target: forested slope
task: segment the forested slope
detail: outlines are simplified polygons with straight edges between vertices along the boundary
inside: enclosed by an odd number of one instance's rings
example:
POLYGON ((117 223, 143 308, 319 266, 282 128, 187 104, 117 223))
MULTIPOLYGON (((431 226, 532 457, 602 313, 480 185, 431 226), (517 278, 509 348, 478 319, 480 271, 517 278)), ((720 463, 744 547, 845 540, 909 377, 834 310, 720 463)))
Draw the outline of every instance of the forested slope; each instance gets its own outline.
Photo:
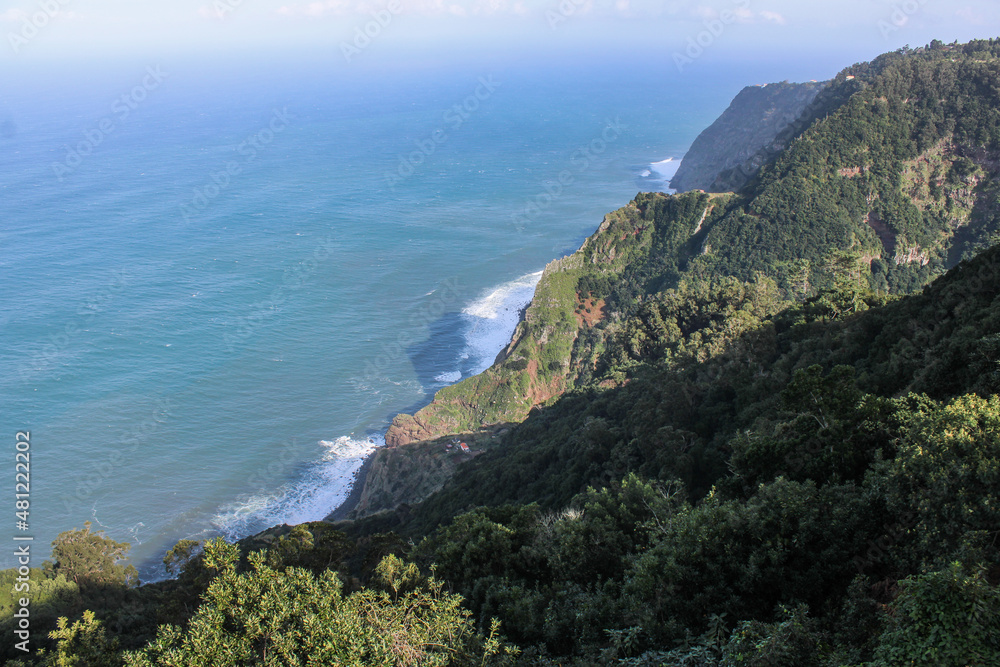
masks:
MULTIPOLYGON (((577 253, 550 264, 510 346, 487 372, 441 390, 430 405, 412 415, 399 415, 390 427, 386 442, 393 446, 522 421, 533 407, 549 403, 567 391, 620 380, 613 358, 637 331, 635 322, 652 314, 650 303, 659 302, 659 317, 682 317, 662 295, 685 282, 695 291, 726 276, 745 282, 769 278, 776 289, 767 297, 790 305, 833 286, 837 276, 847 274, 884 294, 912 293, 959 261, 1000 240, 1000 45, 985 41, 950 47, 936 43, 924 50, 895 52, 842 71, 810 104, 790 144, 738 193, 710 195, 694 192, 679 195, 639 194, 632 203, 610 214, 577 253)), ((683 345, 701 346, 702 334, 683 345)), ((418 476, 422 466, 408 466, 418 476)))
POLYGON ((277 528, 240 544, 182 542, 165 559, 180 578, 139 589, 121 564, 122 546, 86 530, 60 535, 55 564, 33 576, 46 597, 35 618, 40 625, 58 614, 78 619, 51 636, 55 652, 36 663, 104 665, 303 664, 307 656, 322 656, 330 664, 712 665, 887 666, 896 665, 1000 665, 1000 355, 1000 249, 999 245, 958 266, 916 295, 894 298, 875 293, 855 275, 839 276, 834 287, 800 304, 780 308, 770 278, 744 284, 733 278, 668 290, 635 325, 643 344, 614 350, 624 381, 570 393, 515 425, 492 450, 459 467, 453 480, 423 503, 354 522, 277 528), (652 316, 664 303, 684 315, 671 320, 652 316))
MULTIPOLYGON (((425 500, 351 522, 276 527, 241 543, 181 541, 164 559, 176 579, 137 588, 126 547, 86 528, 60 534, 51 564, 33 572, 32 632, 46 652, 25 656, 9 645, 2 650, 11 665, 637 665, 834 667, 916 665, 993 667, 1000 664, 1000 247, 993 243, 1000 86, 999 41, 892 54, 849 70, 826 90, 854 90, 839 110, 819 120, 741 192, 718 196, 645 194, 610 216, 578 253, 550 267, 524 322, 492 373, 463 384, 414 422, 414 434, 497 422, 487 452, 451 468, 453 476, 425 500)), ((9 637, 17 626, 16 571, 3 572, 0 622, 9 637)))
POLYGON ((670 184, 671 189, 680 191, 699 190, 712 191, 726 191, 730 188, 715 185, 724 172, 737 172, 745 176, 752 176, 763 164, 756 161, 764 156, 777 154, 785 147, 779 139, 792 125, 796 123, 827 83, 783 83, 749 86, 740 92, 721 116, 695 139, 670 184))

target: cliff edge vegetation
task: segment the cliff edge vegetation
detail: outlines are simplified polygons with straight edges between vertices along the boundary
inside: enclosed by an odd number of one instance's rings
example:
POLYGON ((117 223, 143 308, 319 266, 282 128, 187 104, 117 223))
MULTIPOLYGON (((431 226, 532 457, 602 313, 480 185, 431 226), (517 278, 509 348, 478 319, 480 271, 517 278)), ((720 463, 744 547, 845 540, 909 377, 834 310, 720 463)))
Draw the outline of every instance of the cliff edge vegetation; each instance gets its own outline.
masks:
POLYGON ((769 158, 780 153, 791 139, 807 127, 809 121, 802 116, 827 84, 818 82, 796 83, 783 82, 763 85, 748 86, 740 92, 721 116, 698 136, 685 156, 670 185, 673 189, 681 192, 698 189, 713 192, 733 190, 734 176, 739 175, 745 181, 752 177, 769 158))
MULTIPOLYGON (((441 390, 427 408, 395 419, 386 437, 391 446, 523 420, 530 410, 590 381, 613 381, 617 375, 607 364, 607 352, 663 292, 686 283, 732 277, 747 282, 763 276, 774 280, 781 299, 792 304, 831 286, 845 272, 885 294, 914 292, 961 260, 1000 240, 1000 180, 1000 101, 997 97, 998 60, 989 41, 960 46, 935 45, 918 51, 898 51, 844 70, 816 96, 805 115, 809 124, 739 192, 713 195, 693 192, 670 196, 647 192, 608 216, 578 252, 549 264, 510 345, 487 372, 441 390)), ((668 302, 660 310, 660 317, 670 318, 668 302)))
MULTIPOLYGON (((52 562, 32 572, 31 632, 41 650, 26 656, 9 643, 0 652, 12 667, 337 664, 410 666, 833 667, 992 667, 1000 664, 1000 262, 995 211, 1000 129, 1000 39, 901 51, 846 70, 826 90, 850 93, 837 111, 815 122, 737 194, 643 194, 607 219, 577 253, 550 266, 515 339, 486 377, 460 383, 412 424, 415 436, 460 427, 471 452, 458 454, 449 438, 384 450, 385 462, 404 474, 409 452, 428 457, 452 445, 438 480, 398 480, 402 505, 352 521, 276 527, 240 542, 182 540, 163 559, 173 579, 139 587, 127 562, 128 547, 86 527, 59 535, 52 562)), ((0 627, 10 637, 19 626, 18 571, 0 572, 0 627)))

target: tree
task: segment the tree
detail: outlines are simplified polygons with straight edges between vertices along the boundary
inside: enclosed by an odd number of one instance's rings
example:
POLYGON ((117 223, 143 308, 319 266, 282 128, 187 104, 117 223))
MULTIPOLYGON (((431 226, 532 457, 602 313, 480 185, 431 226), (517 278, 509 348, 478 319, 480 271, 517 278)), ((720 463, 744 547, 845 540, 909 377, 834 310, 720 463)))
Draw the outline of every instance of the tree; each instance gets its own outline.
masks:
POLYGON ((898 515, 912 513, 914 517, 908 554, 912 566, 941 567, 951 560, 960 560, 967 564, 994 561, 1000 552, 1000 505, 997 501, 998 481, 1000 477, 1000 397, 985 399, 967 394, 914 419, 894 461, 884 463, 878 468, 885 479, 885 491, 891 511, 898 515))
POLYGON ((881 637, 875 660, 869 667, 883 667, 903 665, 919 665, 984 667, 997 664, 1000 659, 1000 590, 988 583, 980 571, 969 575, 956 563, 943 570, 909 578, 900 584, 901 593, 892 604, 889 626, 881 637))
POLYGON ((54 652, 40 654, 42 667, 119 667, 121 663, 118 639, 107 637, 105 628, 92 611, 85 610, 82 619, 70 625, 65 617, 58 618, 57 629, 49 634, 50 639, 58 641, 54 652))
POLYGON ((459 596, 443 592, 443 584, 422 576, 417 568, 392 556, 384 558, 376 571, 375 586, 345 596, 338 573, 328 570, 317 576, 304 568, 290 567, 281 572, 268 566, 263 551, 250 554, 250 572, 237 573, 238 552, 206 543, 205 555, 218 575, 209 586, 202 604, 186 628, 162 625, 157 636, 144 650, 127 654, 125 663, 130 667, 209 665, 224 667, 250 665, 347 665, 428 666, 496 664, 487 661, 492 657, 503 658, 514 653, 493 633, 485 638, 477 634, 459 596))
POLYGON ((809 259, 803 259, 793 263, 794 267, 792 270, 790 278, 790 284, 797 298, 804 299, 808 297, 812 288, 810 281, 812 271, 809 259))
POLYGON ((200 553, 201 545, 200 541, 187 539, 183 539, 176 543, 174 547, 166 552, 163 558, 163 564, 168 574, 177 575, 200 553))
POLYGON ((131 544, 117 542, 105 535, 103 531, 91 532, 91 524, 88 520, 82 530, 74 529, 59 534, 53 544, 53 552, 54 564, 47 563, 46 567, 56 574, 64 574, 82 588, 93 587, 120 586, 130 587, 138 584, 138 574, 135 566, 125 563, 131 544))

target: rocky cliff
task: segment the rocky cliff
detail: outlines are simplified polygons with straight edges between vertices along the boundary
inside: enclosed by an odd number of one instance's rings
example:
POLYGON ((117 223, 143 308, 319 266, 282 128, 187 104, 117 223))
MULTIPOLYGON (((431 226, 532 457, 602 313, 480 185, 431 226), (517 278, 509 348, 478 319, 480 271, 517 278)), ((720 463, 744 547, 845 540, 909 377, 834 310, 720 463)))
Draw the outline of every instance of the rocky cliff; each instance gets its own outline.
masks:
POLYGON ((551 262, 545 269, 532 300, 506 349, 501 352, 495 364, 485 372, 439 391, 431 404, 413 415, 398 415, 385 436, 390 447, 450 434, 473 431, 487 425, 524 420, 531 408, 560 395, 572 384, 574 345, 582 332, 602 319, 603 305, 580 296, 578 286, 582 275, 605 270, 613 272, 624 263, 638 245, 649 245, 652 225, 644 224, 635 203, 606 216, 596 233, 574 254, 551 262))
POLYGON ((744 88, 720 117, 697 137, 671 183, 671 187, 680 192, 698 189, 715 193, 736 189, 761 168, 769 155, 778 153, 785 147, 773 145, 799 119, 827 84, 814 82, 796 84, 785 82, 744 88))
MULTIPOLYGON (((699 293, 713 294, 724 278, 775 287, 783 300, 800 301, 839 284, 862 283, 882 294, 915 292, 959 261, 1000 242, 1000 110, 994 94, 995 62, 951 53, 914 56, 897 52, 844 71, 828 84, 776 84, 773 99, 761 94, 771 87, 743 92, 693 153, 718 140, 728 154, 704 174, 750 155, 749 161, 714 176, 713 183, 744 183, 737 193, 640 194, 629 204, 609 214, 578 251, 548 265, 512 341, 489 370, 438 392, 432 403, 413 415, 399 415, 385 436, 394 447, 460 433, 465 438, 524 421, 535 407, 549 405, 568 392, 605 389, 628 381, 631 363, 649 353, 650 340, 666 340, 670 346, 702 350, 714 317, 699 304, 699 293), (723 141, 726 135, 745 137, 744 149, 723 141), (794 106, 777 107, 782 98, 797 99, 794 106), (762 119, 770 119, 770 129, 761 132, 762 119)), ((384 454, 365 488, 365 510, 374 511, 422 498, 452 473, 460 460, 437 445, 407 454, 384 454)))

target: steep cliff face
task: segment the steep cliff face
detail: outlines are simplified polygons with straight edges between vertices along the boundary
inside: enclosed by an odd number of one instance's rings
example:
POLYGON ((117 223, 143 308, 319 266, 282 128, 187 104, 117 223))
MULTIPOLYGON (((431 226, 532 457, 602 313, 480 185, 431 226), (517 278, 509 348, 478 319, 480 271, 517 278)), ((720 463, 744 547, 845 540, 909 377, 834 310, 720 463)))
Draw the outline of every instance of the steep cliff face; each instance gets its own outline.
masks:
MULTIPOLYGON (((385 438, 390 447, 456 434, 471 434, 525 420, 534 407, 548 405, 571 390, 602 390, 628 380, 630 355, 614 352, 643 349, 645 332, 660 332, 683 347, 705 346, 704 332, 670 326, 670 322, 697 322, 705 313, 671 312, 691 307, 691 298, 678 299, 676 294, 711 294, 722 278, 773 286, 783 300, 801 300, 845 280, 861 282, 883 293, 913 293, 957 263, 1000 241, 1000 111, 997 60, 948 53, 893 54, 847 69, 829 83, 798 88, 779 85, 805 109, 790 124, 791 110, 780 118, 758 89, 730 109, 722 126, 756 136, 739 155, 751 160, 714 176, 714 183, 745 184, 737 193, 639 194, 632 203, 607 215, 594 235, 574 254, 549 264, 513 340, 487 372, 441 390, 430 405, 413 415, 398 415, 385 438), (773 119, 767 133, 755 134, 762 118, 773 119), (734 114, 742 105, 752 117, 742 123, 734 114)), ((400 458, 392 466, 386 454, 384 472, 370 477, 370 511, 420 499, 452 472, 453 466, 400 458), (406 472, 426 467, 430 474, 406 472)), ((430 448, 429 456, 447 456, 440 448, 430 448)))
POLYGON ((572 255, 553 261, 546 267, 533 299, 507 348, 502 351, 494 365, 481 374, 440 390, 431 404, 413 415, 398 415, 385 436, 387 444, 392 447, 455 433, 473 432, 489 425, 521 422, 534 406, 544 404, 571 388, 593 354, 592 345, 584 346, 580 342, 594 329, 604 324, 610 313, 601 298, 583 290, 581 284, 617 280, 625 269, 650 256, 651 249, 686 242, 694 235, 708 208, 707 197, 694 194, 676 198, 652 194, 639 196, 629 205, 607 215, 596 232, 572 255), (657 205, 669 201, 683 201, 689 204, 681 217, 657 215, 657 205), (669 222, 667 230, 659 223, 669 222))
MULTIPOLYGON (((639 265, 652 264, 646 282, 662 289, 679 276, 677 265, 706 250, 702 242, 714 219, 726 209, 692 195, 677 198, 677 214, 662 215, 665 196, 641 195, 631 204, 607 215, 598 229, 575 254, 549 263, 536 289, 536 293, 510 343, 490 370, 439 391, 431 404, 413 415, 397 415, 385 437, 388 446, 400 446, 453 433, 469 432, 496 423, 520 422, 534 405, 542 405, 573 387, 580 376, 587 376, 602 349, 609 322, 621 314, 580 284, 616 282, 627 268, 634 273, 639 265), (671 267, 657 266, 665 254, 671 267)), ((763 165, 773 150, 779 152, 816 115, 802 110, 820 105, 817 95, 826 87, 826 83, 782 84, 745 88, 722 117, 697 140, 676 178, 693 180, 700 187, 706 178, 727 184, 743 178, 748 164, 763 165)))
POLYGON ((741 91, 722 115, 696 139, 671 183, 671 187, 680 192, 697 189, 713 192, 732 190, 758 171, 769 154, 777 154, 784 146, 775 146, 775 141, 798 120, 827 84, 813 82, 796 84, 785 82, 761 86, 750 86, 741 91), (739 179, 735 178, 734 170, 738 170, 739 179))
POLYGON ((493 428, 423 441, 404 447, 388 447, 378 450, 370 461, 365 480, 356 504, 344 518, 358 519, 402 506, 416 504, 437 491, 453 476, 458 466, 491 449, 509 430, 501 425, 493 428))

